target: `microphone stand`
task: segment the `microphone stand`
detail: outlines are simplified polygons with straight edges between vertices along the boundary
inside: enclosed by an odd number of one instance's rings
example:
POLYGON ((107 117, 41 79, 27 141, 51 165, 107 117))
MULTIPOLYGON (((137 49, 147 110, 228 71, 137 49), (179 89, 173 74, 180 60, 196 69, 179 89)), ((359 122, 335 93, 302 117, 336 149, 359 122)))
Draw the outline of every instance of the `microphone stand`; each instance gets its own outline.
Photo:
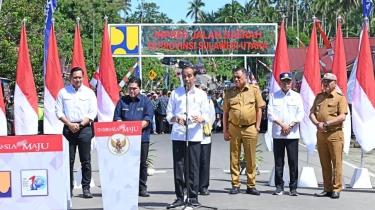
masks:
MULTIPOLYGON (((188 94, 190 87, 191 86, 187 85, 185 86, 186 102, 186 110, 185 127, 186 131, 185 140, 186 141, 185 148, 184 160, 185 162, 185 177, 184 182, 185 180, 186 194, 187 196, 185 204, 182 209, 183 210, 184 210, 188 207, 192 208, 193 209, 195 208, 191 203, 189 195, 190 193, 189 181, 190 165, 189 145, 188 124, 188 116, 189 111, 188 100, 188 94)), ((200 205, 201 206, 196 206, 196 208, 201 208, 199 207, 206 208, 217 210, 219 208, 200 205)))
POLYGON ((188 114, 189 112, 188 99, 189 85, 185 85, 186 104, 185 121, 185 127, 186 131, 185 140, 186 141, 185 148, 184 160, 185 162, 185 177, 184 182, 185 180, 186 194, 187 198, 186 199, 185 205, 182 209, 182 210, 189 206, 190 202, 190 197, 189 176, 190 171, 189 162, 190 164, 189 157, 189 144, 188 125, 188 114))

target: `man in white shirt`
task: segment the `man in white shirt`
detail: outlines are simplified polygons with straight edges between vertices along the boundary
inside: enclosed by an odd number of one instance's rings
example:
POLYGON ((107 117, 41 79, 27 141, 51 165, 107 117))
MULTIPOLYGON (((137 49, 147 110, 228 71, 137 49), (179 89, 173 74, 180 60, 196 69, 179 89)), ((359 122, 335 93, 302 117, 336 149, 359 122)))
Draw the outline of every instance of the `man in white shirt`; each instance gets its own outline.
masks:
MULTIPOLYGON (((204 129, 203 136, 203 140, 201 143, 201 151, 199 163, 200 164, 199 175, 199 194, 202 195, 209 195, 208 186, 209 188, 210 170, 211 148, 211 143, 212 129, 213 123, 215 119, 215 108, 213 102, 211 98, 211 95, 207 95, 207 102, 206 102, 209 109, 209 121, 205 123, 204 128, 208 129, 204 129)), ((195 87, 198 88, 202 89, 202 83, 200 79, 198 78, 195 83, 195 87)))
POLYGON ((187 191, 189 200, 185 201, 187 205, 199 206, 198 198, 199 184, 199 162, 201 147, 201 142, 203 139, 203 124, 209 121, 207 101, 207 96, 204 91, 194 86, 194 83, 196 79, 197 71, 191 67, 186 67, 182 69, 182 75, 184 86, 176 89, 172 91, 166 112, 167 113, 166 118, 169 123, 173 125, 171 136, 173 150, 174 178, 176 199, 167 209, 185 205, 184 200, 183 189, 187 187, 187 191), (185 149, 188 149, 188 156, 186 157, 189 163, 189 172, 187 180, 184 180, 185 162, 185 149), (188 147, 186 143, 186 134, 188 134, 188 147), (186 123, 188 124, 188 132, 186 132, 186 123), (186 121, 186 112, 188 115, 188 120, 186 121), (186 108, 186 100, 188 100, 188 105, 186 108), (190 185, 186 186, 185 183, 190 185))
POLYGON ((268 110, 268 119, 272 122, 272 130, 273 146, 275 166, 275 183, 276 189, 273 195, 281 195, 284 190, 283 172, 284 166, 285 148, 287 151, 288 161, 290 176, 290 180, 289 187, 291 196, 298 196, 297 190, 298 172, 298 142, 300 137, 299 128, 299 124, 302 120, 304 116, 303 104, 301 96, 296 92, 292 90, 292 77, 291 73, 282 73, 280 76, 280 90, 272 94, 269 99, 268 110))
POLYGON ((93 135, 91 123, 95 118, 97 114, 97 102, 95 94, 91 89, 81 84, 84 76, 83 70, 80 67, 76 67, 71 70, 70 77, 71 83, 59 91, 56 101, 55 108, 56 116, 64 123, 63 134, 69 142, 70 168, 71 192, 73 197, 73 192, 72 192, 74 185, 73 169, 77 145, 82 169, 82 178, 83 198, 93 198, 90 192, 91 172, 91 140, 93 135))

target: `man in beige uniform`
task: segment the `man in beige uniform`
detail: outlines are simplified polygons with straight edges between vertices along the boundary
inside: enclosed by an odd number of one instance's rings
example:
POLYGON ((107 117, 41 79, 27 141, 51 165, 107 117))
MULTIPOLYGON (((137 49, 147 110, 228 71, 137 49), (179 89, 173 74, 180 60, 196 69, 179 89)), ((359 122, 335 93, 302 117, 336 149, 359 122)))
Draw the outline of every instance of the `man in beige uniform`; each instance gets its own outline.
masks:
POLYGON ((340 193, 342 189, 342 156, 344 141, 343 131, 342 130, 344 121, 348 112, 347 109, 347 100, 343 95, 335 90, 337 78, 333 73, 326 73, 322 80, 323 88, 324 92, 317 95, 313 105, 311 108, 310 119, 317 127, 317 146, 321 164, 324 184, 324 191, 320 193, 316 193, 315 196, 320 197, 330 197, 337 200, 340 196, 340 193))
POLYGON ((223 128, 224 138, 226 141, 230 141, 230 168, 232 180, 232 188, 228 194, 236 194, 240 192, 240 183, 239 178, 240 172, 239 167, 239 163, 241 152, 241 143, 243 144, 246 162, 247 182, 247 187, 246 194, 259 195, 261 194, 255 189, 256 177, 256 163, 255 159, 258 136, 262 114, 261 108, 266 105, 261 96, 260 90, 254 86, 246 83, 247 79, 247 73, 245 68, 238 68, 234 70, 234 79, 235 87, 231 88, 226 92, 222 109, 224 110, 223 119, 223 128))

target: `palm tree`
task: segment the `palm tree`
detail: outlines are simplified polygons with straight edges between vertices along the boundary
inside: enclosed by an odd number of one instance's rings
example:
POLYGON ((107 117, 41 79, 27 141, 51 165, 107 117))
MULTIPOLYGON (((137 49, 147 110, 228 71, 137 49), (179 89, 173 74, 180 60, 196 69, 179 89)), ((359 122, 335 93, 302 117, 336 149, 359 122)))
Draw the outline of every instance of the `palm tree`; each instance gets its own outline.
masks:
POLYGON ((243 6, 238 3, 237 1, 233 0, 232 0, 232 4, 226 4, 224 7, 219 9, 219 16, 218 20, 221 22, 228 23, 238 23, 242 22, 243 18, 244 10, 243 6))
POLYGON ((216 17, 216 15, 212 10, 210 14, 210 12, 203 12, 204 20, 205 23, 215 23, 216 17))
POLYGON ((195 20, 195 23, 198 23, 198 19, 201 21, 199 22, 204 22, 204 16, 202 11, 201 8, 205 6, 205 3, 201 0, 194 0, 189 2, 190 6, 188 9, 189 11, 186 16, 187 18, 188 16, 192 17, 190 18, 195 20))
POLYGON ((160 13, 157 18, 157 23, 170 23, 172 22, 172 18, 171 20, 165 13, 160 13))
POLYGON ((132 11, 131 10, 131 0, 125 0, 124 3, 123 7, 119 10, 118 14, 122 16, 120 17, 124 20, 123 21, 129 16, 129 13, 130 15, 132 11))

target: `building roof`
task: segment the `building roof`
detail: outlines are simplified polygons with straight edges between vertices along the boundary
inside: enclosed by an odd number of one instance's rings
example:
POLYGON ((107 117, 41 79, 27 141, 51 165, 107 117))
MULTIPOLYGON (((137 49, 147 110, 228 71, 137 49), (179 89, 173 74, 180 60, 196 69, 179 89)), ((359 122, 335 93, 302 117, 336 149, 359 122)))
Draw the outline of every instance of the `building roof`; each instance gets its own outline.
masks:
MULTIPOLYGON (((303 70, 307 54, 304 48, 288 48, 289 58, 289 60, 291 71, 303 70)), ((358 50, 359 38, 357 37, 355 38, 343 38, 347 65, 353 63, 358 54, 358 50)), ((332 62, 327 52, 326 48, 319 48, 318 51, 323 63, 327 65, 326 66, 327 70, 331 70, 332 66, 332 62)), ((375 37, 371 37, 370 40, 370 45, 372 50, 375 49, 375 37)), ((334 51, 335 49, 335 39, 331 39, 331 44, 334 51)))

